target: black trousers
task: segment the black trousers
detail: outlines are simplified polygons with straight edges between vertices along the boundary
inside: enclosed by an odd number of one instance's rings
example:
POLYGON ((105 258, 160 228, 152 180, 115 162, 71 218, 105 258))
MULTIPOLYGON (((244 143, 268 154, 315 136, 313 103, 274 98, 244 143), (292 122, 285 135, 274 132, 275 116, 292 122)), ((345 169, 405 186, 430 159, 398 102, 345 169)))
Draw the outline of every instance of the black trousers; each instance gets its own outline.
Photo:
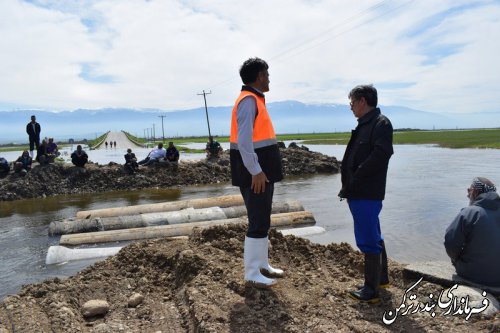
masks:
POLYGON ((84 167, 88 160, 85 158, 81 158, 73 157, 72 159, 72 163, 76 166, 79 167, 84 167))
POLYGON ((37 150, 40 144, 40 139, 39 137, 35 137, 29 136, 29 141, 30 151, 36 150, 34 149, 36 148, 37 150))
POLYGON ((274 192, 274 183, 266 183, 265 191, 256 195, 250 187, 240 187, 240 191, 243 197, 247 211, 249 223, 246 236, 252 238, 263 238, 268 236, 268 232, 270 228, 273 194, 274 192))

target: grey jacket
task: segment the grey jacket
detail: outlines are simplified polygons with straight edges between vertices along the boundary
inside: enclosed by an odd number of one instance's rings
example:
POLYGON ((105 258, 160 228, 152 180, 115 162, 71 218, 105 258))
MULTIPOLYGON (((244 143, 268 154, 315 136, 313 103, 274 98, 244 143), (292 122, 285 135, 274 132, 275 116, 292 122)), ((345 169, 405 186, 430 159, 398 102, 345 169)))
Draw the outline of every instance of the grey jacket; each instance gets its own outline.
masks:
POLYGON ((451 224, 446 231, 445 240, 444 244, 448 255, 456 269, 458 275, 477 283, 491 286, 500 287, 500 196, 495 192, 480 194, 470 206, 463 208, 451 224))

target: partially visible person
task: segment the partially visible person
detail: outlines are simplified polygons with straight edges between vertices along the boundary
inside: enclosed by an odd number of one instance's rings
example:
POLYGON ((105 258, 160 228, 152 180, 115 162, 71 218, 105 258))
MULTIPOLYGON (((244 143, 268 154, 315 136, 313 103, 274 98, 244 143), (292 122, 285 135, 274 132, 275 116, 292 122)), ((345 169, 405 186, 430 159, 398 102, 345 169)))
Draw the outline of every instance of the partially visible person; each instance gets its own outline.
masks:
POLYGON ((215 140, 214 140, 212 136, 209 136, 209 141, 207 142, 205 150, 207 155, 206 154, 207 158, 218 158, 220 154, 223 150, 219 142, 215 140))
POLYGON ((113 142, 115 149, 117 146, 117 145, 116 141, 113 142))
POLYGON ((167 162, 177 164, 179 159, 179 153, 178 149, 174 146, 173 142, 169 142, 169 143, 168 147, 166 151, 166 155, 165 159, 167 162))
POLYGON ((108 143, 109 142, 105 141, 105 146, 107 150, 108 147, 108 143))
POLYGON ((28 151, 26 149, 22 154, 14 163, 14 172, 18 173, 24 176, 27 172, 31 170, 32 166, 32 159, 28 151))
POLYGON ((40 139, 41 127, 40 125, 37 121, 36 123, 36 119, 35 115, 31 115, 31 122, 28 123, 26 127, 26 133, 27 133, 29 137, 30 155, 32 159, 34 156, 34 151, 36 147, 37 150, 40 144, 40 139))
POLYGON ((385 287, 389 282, 387 266, 387 257, 384 240, 381 231, 379 216, 385 196, 387 174, 389 161, 394 152, 392 142, 393 128, 389 119, 383 115, 377 106, 378 102, 377 90, 371 85, 360 85, 353 88, 348 95, 352 112, 357 119, 357 127, 353 130, 342 161, 341 170, 341 177, 342 187, 338 195, 342 199, 346 199, 353 218, 355 239, 358 247, 364 254, 364 285, 356 286, 356 290, 350 291, 349 296, 357 301, 376 303, 380 301, 379 290, 381 286, 385 287))
POLYGON ((54 162, 55 158, 59 157, 60 156, 60 152, 58 151, 58 147, 53 138, 49 138, 48 141, 47 145, 47 149, 46 149, 49 160, 49 164, 50 163, 54 162))
POLYGON ((0 177, 2 177, 8 174, 10 170, 10 166, 8 162, 5 158, 1 157, 0 158, 0 177))
POLYGON ((88 161, 88 156, 84 150, 83 150, 81 145, 77 145, 77 148, 71 155, 72 162, 75 166, 80 167, 84 167, 85 165, 88 161))
POLYGON ((163 147, 163 143, 159 143, 158 146, 151 151, 146 158, 138 162, 139 165, 147 166, 151 165, 160 161, 160 159, 164 159, 166 155, 166 151, 163 147))
POLYGON ((248 227, 244 242, 244 279, 246 285, 261 288, 269 288, 278 282, 274 278, 284 278, 284 270, 272 267, 269 262, 269 245, 268 234, 270 227, 272 204, 275 183, 283 180, 283 175, 281 157, 272 123, 266 107, 264 93, 269 91, 269 79, 268 64, 260 58, 250 58, 242 64, 239 74, 244 84, 234 105, 232 112, 230 136, 230 161, 232 185, 239 187, 246 206, 248 218, 248 227))
POLYGON ((482 177, 475 177, 468 189, 469 206, 462 209, 446 230, 444 245, 447 253, 456 269, 457 274, 476 283, 494 287, 500 287, 500 197, 496 191, 496 187, 489 179, 482 177))
POLYGON ((129 147, 127 150, 127 154, 124 155, 125 160, 125 164, 124 167, 127 172, 131 174, 133 174, 137 171, 139 167, 136 156, 129 147))
POLYGON ((48 145, 45 139, 44 139, 38 147, 37 151, 37 155, 35 160, 41 165, 45 165, 49 163, 50 163, 50 157, 48 153, 48 145))

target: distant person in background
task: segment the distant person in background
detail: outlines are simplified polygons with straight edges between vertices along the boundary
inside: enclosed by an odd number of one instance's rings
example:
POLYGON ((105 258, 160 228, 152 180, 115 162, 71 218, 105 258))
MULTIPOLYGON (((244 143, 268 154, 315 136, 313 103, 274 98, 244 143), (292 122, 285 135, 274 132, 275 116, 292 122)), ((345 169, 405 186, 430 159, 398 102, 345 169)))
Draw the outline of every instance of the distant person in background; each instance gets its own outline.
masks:
POLYGON ((475 177, 468 189, 469 206, 462 209, 446 230, 444 245, 447 253, 456 269, 458 275, 476 283, 494 287, 500 287, 500 199, 495 186, 489 179, 481 177, 475 177))
POLYGON ((8 162, 5 158, 1 157, 0 158, 0 177, 4 177, 5 176, 9 173, 10 169, 10 166, 8 162))
POLYGON ((393 128, 389 119, 383 115, 377 106, 378 102, 377 90, 371 85, 358 85, 352 89, 348 95, 352 112, 358 123, 352 133, 343 158, 341 168, 341 177, 342 187, 338 195, 342 199, 346 199, 353 218, 356 244, 364 256, 364 284, 357 286, 355 290, 349 292, 349 296, 358 301, 373 303, 379 302, 379 288, 388 285, 387 257, 384 240, 381 232, 379 216, 385 195, 387 174, 389 161, 393 153, 393 128))
POLYGON ((173 142, 169 142, 169 143, 168 147, 166 151, 166 155, 165 160, 170 163, 177 164, 179 159, 179 152, 175 146, 174 146, 173 142))
POLYGON ((146 158, 138 162, 139 165, 147 166, 151 165, 160 161, 160 159, 164 159, 166 155, 166 151, 163 147, 163 143, 159 143, 158 146, 151 151, 146 158))
POLYGON ((49 159, 49 163, 55 162, 54 161, 56 157, 60 156, 60 152, 58 151, 58 147, 53 138, 49 138, 48 140, 47 149, 47 154, 49 159))
POLYGON ((47 151, 48 145, 45 139, 44 139, 40 145, 38 146, 36 160, 40 165, 45 165, 49 163, 50 162, 50 158, 47 151))
POLYGON ((111 140, 110 142, 110 148, 114 147, 113 146, 113 142, 111 140))
POLYGON ((124 166, 125 170, 131 174, 133 174, 138 170, 139 164, 138 166, 136 155, 132 152, 131 148, 127 149, 127 154, 124 155, 125 160, 125 164, 124 166))
POLYGON ((27 172, 31 170, 32 166, 32 159, 28 151, 26 149, 22 154, 14 163, 14 172, 18 173, 23 176, 26 175, 27 172))
POLYGON ((85 165, 88 161, 88 156, 84 150, 83 150, 81 145, 78 145, 77 148, 71 155, 72 162, 75 166, 80 167, 84 167, 85 165))
POLYGON ((36 118, 34 114, 31 117, 31 122, 28 123, 26 127, 26 131, 29 137, 30 155, 33 159, 34 155, 34 151, 36 147, 37 150, 40 143, 40 138, 41 128, 40 124, 36 122, 36 118))
POLYGON ((223 150, 219 143, 215 140, 214 140, 212 136, 209 136, 209 140, 206 145, 206 149, 205 149, 207 156, 207 158, 217 158, 223 150))
POLYGON ((117 145, 116 141, 114 141, 114 142, 114 146, 116 149, 117 145))
POLYGON ((108 143, 109 142, 105 141, 105 146, 107 150, 108 147, 108 143))

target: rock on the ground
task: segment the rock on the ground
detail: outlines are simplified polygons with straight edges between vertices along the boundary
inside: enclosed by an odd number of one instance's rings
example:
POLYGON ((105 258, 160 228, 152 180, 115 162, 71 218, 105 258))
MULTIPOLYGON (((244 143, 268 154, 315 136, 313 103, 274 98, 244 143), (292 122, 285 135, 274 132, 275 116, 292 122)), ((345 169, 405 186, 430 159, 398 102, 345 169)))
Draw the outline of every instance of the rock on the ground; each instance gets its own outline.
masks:
POLYGON ((82 309, 81 311, 83 316, 87 318, 106 314, 109 310, 110 307, 107 301, 103 300, 90 300, 83 304, 82 309))
POLYGON ((134 293, 128 300, 128 306, 134 308, 136 307, 144 301, 144 297, 142 294, 138 293, 134 293))

